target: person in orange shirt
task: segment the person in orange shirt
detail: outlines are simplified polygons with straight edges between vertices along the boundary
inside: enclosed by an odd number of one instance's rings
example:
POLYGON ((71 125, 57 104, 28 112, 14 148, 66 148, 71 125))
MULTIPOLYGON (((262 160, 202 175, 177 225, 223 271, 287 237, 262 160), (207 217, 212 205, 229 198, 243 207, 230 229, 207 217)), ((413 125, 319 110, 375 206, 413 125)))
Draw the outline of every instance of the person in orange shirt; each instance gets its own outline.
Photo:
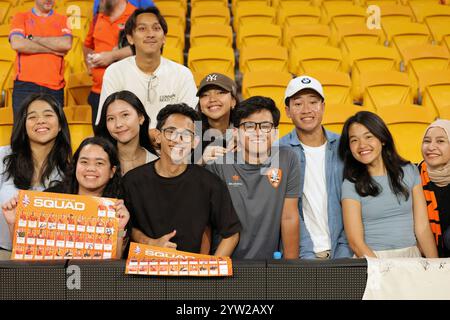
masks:
POLYGON ((15 70, 13 94, 13 107, 15 118, 17 118, 19 109, 26 97, 33 93, 47 93, 55 97, 61 108, 64 106, 64 55, 71 49, 72 43, 72 35, 67 23, 67 17, 59 14, 53 11, 55 0, 35 0, 35 5, 30 11, 17 13, 12 19, 9 37, 10 44, 13 50, 17 51, 17 55, 15 65, 15 70))
POLYGON ((92 109, 92 122, 94 125, 96 119, 102 85, 103 75, 107 67, 114 62, 133 55, 130 46, 118 49, 119 35, 120 31, 124 29, 128 17, 134 12, 136 8, 125 0, 101 0, 100 5, 100 12, 93 20, 83 47, 83 51, 86 65, 93 80, 93 85, 89 96, 88 101, 92 109))

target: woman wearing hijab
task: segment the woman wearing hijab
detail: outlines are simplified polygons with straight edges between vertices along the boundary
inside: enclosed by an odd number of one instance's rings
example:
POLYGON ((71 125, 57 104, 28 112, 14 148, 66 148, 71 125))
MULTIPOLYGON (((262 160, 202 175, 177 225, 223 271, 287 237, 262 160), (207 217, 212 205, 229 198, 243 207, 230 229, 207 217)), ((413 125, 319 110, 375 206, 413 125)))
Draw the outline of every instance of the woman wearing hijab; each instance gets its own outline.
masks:
POLYGON ((422 183, 427 204, 427 208, 430 224, 436 243, 438 249, 439 257, 450 257, 450 160, 450 120, 437 120, 431 124, 426 130, 422 143, 422 153, 424 161, 419 164, 419 169, 422 183))

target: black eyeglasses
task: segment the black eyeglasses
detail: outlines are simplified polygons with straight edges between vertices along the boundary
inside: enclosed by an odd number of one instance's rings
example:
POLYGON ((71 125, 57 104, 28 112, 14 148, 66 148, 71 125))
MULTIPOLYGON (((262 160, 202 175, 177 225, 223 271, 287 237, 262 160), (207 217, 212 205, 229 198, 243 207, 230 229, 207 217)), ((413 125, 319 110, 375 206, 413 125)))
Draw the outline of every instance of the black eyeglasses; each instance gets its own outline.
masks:
POLYGON ((181 137, 181 141, 187 143, 189 143, 193 141, 194 137, 194 133, 188 130, 178 131, 174 128, 166 128, 161 130, 164 136, 167 140, 174 141, 178 139, 178 137, 181 137))
POLYGON ((260 131, 265 132, 263 133, 268 133, 273 129, 274 125, 272 122, 265 121, 263 122, 259 122, 259 123, 248 121, 250 122, 244 122, 239 125, 243 127, 245 132, 252 132, 256 131, 256 128, 259 127, 260 131))

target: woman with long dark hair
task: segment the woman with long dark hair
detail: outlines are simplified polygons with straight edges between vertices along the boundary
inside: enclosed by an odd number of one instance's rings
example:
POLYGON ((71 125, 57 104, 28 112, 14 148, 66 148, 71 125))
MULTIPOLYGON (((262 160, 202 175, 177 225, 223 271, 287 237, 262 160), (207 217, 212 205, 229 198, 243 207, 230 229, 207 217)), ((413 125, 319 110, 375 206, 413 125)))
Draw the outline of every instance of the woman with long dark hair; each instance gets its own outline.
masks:
POLYGON ((396 150, 392 136, 383 120, 376 114, 365 111, 360 111, 346 121, 343 128, 339 148, 339 154, 344 162, 344 180, 342 188, 342 201, 344 225, 350 246, 357 257, 369 256, 382 258, 395 257, 420 257, 421 253, 429 258, 437 257, 437 252, 427 217, 426 204, 417 168, 408 161, 400 157, 396 150))
MULTIPOLYGON (((71 168, 64 178, 62 182, 52 187, 44 190, 50 192, 101 197, 118 198, 122 198, 120 164, 115 146, 107 140, 101 137, 91 137, 82 141, 74 155, 71 168)), ((125 229, 129 219, 129 213, 124 204, 124 200, 119 200, 114 204, 119 221, 119 234, 117 246, 117 258, 121 257, 123 253, 124 247, 123 237, 125 236, 125 229)), ((11 233, 13 229, 15 221, 15 209, 17 205, 17 196, 4 203, 2 207, 5 218, 11 233)))
MULTIPOLYGON (((19 189, 28 190, 42 190, 49 187, 53 183, 62 179, 69 166, 72 153, 71 148, 68 124, 62 108, 52 96, 45 94, 32 94, 24 102, 15 121, 12 133, 10 146, 0 147, 0 203, 7 201, 15 195, 19 189)), ((0 258, 8 259, 9 252, 12 248, 11 237, 2 213, 0 215, 0 258)))
POLYGON ((117 146, 120 161, 123 174, 134 168, 152 161, 157 158, 156 153, 150 141, 148 133, 149 124, 150 120, 141 101, 134 93, 125 90, 111 94, 105 101, 101 110, 101 114, 99 123, 95 129, 96 135, 104 137, 117 146))

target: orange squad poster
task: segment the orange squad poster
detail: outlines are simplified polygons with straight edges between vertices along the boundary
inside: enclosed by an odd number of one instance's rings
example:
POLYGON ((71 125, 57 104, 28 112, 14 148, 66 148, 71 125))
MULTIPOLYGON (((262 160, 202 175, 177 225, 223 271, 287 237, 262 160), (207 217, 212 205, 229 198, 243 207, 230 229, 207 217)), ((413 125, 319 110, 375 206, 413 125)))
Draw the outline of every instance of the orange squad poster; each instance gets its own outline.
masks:
POLYGON ((16 211, 16 220, 14 230, 12 260, 43 260, 66 259, 110 259, 116 257, 118 220, 114 206, 116 199, 32 191, 26 191, 20 190, 16 211))
POLYGON ((152 275, 159 276, 199 276, 203 277, 220 276, 232 276, 233 272, 232 267, 232 260, 228 257, 219 257, 207 255, 194 254, 189 252, 179 251, 172 249, 158 247, 131 242, 126 268, 126 274, 152 275))

